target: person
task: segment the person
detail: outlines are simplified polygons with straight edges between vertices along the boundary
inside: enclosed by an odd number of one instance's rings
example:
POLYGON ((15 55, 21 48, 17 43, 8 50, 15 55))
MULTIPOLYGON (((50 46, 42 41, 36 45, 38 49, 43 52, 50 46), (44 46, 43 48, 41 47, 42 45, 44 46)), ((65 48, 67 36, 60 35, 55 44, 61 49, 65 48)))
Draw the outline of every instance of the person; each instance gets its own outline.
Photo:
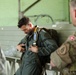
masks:
MULTIPOLYGON (((56 67, 59 71, 60 69, 60 75, 76 75, 76 33, 75 33, 71 35, 70 35, 64 43, 55 51, 50 55, 50 65, 53 67, 51 68, 56 67)), ((76 0, 71 0, 70 3, 70 13, 73 25, 76 26, 76 0)))
POLYGON ((20 28, 26 35, 25 36, 17 46, 17 50, 21 51, 22 52, 22 56, 21 60, 22 60, 21 64, 19 68, 16 72, 15 75, 41 75, 42 73, 42 66, 45 58, 42 58, 48 55, 59 47, 57 46, 56 42, 52 39, 51 39, 50 35, 46 32, 47 31, 41 30, 39 33, 37 32, 39 31, 39 27, 33 25, 29 18, 25 16, 26 17, 21 18, 18 23, 18 28, 20 28), (36 39, 37 35, 34 34, 36 33, 37 34, 38 33, 38 38, 36 41, 36 39))

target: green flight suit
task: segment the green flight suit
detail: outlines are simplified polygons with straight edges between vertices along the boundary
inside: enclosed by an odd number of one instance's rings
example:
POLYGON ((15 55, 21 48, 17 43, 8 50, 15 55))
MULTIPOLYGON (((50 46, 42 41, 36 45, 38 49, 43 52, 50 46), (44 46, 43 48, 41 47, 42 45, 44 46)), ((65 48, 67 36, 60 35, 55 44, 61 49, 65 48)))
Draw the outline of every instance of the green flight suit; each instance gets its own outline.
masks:
MULTIPOLYGON (((52 52, 56 50, 58 47, 56 43, 53 39, 52 40, 50 36, 46 31, 42 30, 41 30, 38 36, 39 36, 38 39, 37 43, 38 49, 38 53, 37 54, 29 50, 30 45, 32 45, 34 41, 33 36, 34 38, 34 33, 33 31, 31 35, 27 35, 23 40, 22 38, 22 41, 18 44, 25 43, 25 48, 26 46, 25 51, 25 52, 22 58, 22 63, 20 67, 17 71, 15 75, 41 75, 42 71, 41 61, 41 57, 48 55, 52 52)), ((45 59, 44 57, 43 61, 45 59)))
POLYGON ((76 33, 72 34, 74 35, 69 36, 67 40, 66 39, 65 43, 62 44, 56 51, 51 54, 50 58, 51 60, 61 72, 61 75, 76 75, 76 33))

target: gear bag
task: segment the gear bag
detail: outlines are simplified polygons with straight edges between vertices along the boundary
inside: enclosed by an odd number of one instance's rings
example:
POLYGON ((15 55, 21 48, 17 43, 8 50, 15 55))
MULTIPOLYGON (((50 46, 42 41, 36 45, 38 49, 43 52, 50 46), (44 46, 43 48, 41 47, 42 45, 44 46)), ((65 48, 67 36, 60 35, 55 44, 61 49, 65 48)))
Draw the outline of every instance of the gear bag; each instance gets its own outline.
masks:
MULTIPOLYGON (((34 45, 36 45, 38 40, 38 36, 40 35, 38 35, 42 29, 43 30, 47 32, 48 33, 49 33, 50 36, 57 44, 59 47, 59 39, 57 30, 53 29, 41 28, 36 27, 36 29, 34 33, 34 45)), ((46 55, 48 56, 43 56, 41 60, 42 60, 44 61, 41 61, 41 62, 44 67, 46 63, 50 63, 50 55, 46 55), (46 59, 44 59, 44 58, 45 58, 46 59)))
POLYGON ((39 30, 43 30, 49 33, 50 36, 57 44, 59 47, 59 38, 57 30, 53 29, 42 28, 39 30))
MULTIPOLYGON (((59 47, 59 40, 58 33, 55 29, 51 29, 41 28, 36 27, 34 33, 34 39, 33 37, 34 41, 33 45, 37 45, 38 43, 38 39, 40 31, 43 30, 47 32, 47 34, 48 32, 50 36, 57 44, 59 47)), ((40 62, 43 67, 45 71, 45 75, 47 75, 46 70, 46 66, 45 68, 46 63, 50 63, 50 53, 49 55, 40 57, 40 62)))

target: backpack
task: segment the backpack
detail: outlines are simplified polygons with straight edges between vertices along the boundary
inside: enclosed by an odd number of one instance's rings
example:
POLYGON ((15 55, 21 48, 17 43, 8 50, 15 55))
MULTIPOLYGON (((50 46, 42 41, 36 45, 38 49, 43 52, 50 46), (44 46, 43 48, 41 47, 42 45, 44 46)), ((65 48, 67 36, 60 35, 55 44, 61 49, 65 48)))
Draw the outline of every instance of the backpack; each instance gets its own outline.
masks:
MULTIPOLYGON (((39 35, 38 35, 42 29, 43 30, 46 31, 48 33, 49 33, 50 36, 57 44, 59 47, 59 38, 57 30, 53 29, 41 28, 36 27, 34 31, 34 43, 33 44, 34 46, 37 45, 39 35)), ((48 56, 43 56, 39 57, 40 62, 41 66, 43 66, 45 73, 45 75, 47 75, 46 70, 46 66, 45 68, 46 63, 50 63, 50 55, 46 55, 48 56), (45 59, 45 60, 44 61, 44 59, 45 59)))
MULTIPOLYGON (((59 38, 57 30, 53 29, 41 28, 36 27, 36 30, 34 32, 34 45, 36 45, 37 44, 39 35, 37 34, 39 34, 41 30, 43 30, 49 33, 50 36, 57 44, 59 47, 59 38)), ((45 56, 41 57, 40 57, 42 65, 44 65, 44 67, 46 63, 50 63, 50 55, 45 56), (45 60, 42 59, 46 58, 45 59, 45 60)))
POLYGON ((49 33, 50 36, 57 44, 59 47, 59 38, 57 30, 53 29, 41 28, 40 31, 43 30, 49 33))

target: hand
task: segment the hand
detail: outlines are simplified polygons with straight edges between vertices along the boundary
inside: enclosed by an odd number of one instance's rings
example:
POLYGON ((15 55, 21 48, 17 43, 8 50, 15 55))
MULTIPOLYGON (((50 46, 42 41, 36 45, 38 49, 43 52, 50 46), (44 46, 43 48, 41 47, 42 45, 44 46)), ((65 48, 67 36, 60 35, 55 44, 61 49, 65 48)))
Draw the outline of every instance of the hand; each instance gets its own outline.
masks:
POLYGON ((21 52, 24 52, 25 48, 21 47, 26 45, 24 44, 21 44, 17 45, 16 49, 21 52))
POLYGON ((38 47, 37 46, 33 46, 31 45, 29 49, 29 50, 33 52, 38 53, 38 47))
POLYGON ((50 62, 51 67, 56 67, 54 63, 51 61, 50 62))

